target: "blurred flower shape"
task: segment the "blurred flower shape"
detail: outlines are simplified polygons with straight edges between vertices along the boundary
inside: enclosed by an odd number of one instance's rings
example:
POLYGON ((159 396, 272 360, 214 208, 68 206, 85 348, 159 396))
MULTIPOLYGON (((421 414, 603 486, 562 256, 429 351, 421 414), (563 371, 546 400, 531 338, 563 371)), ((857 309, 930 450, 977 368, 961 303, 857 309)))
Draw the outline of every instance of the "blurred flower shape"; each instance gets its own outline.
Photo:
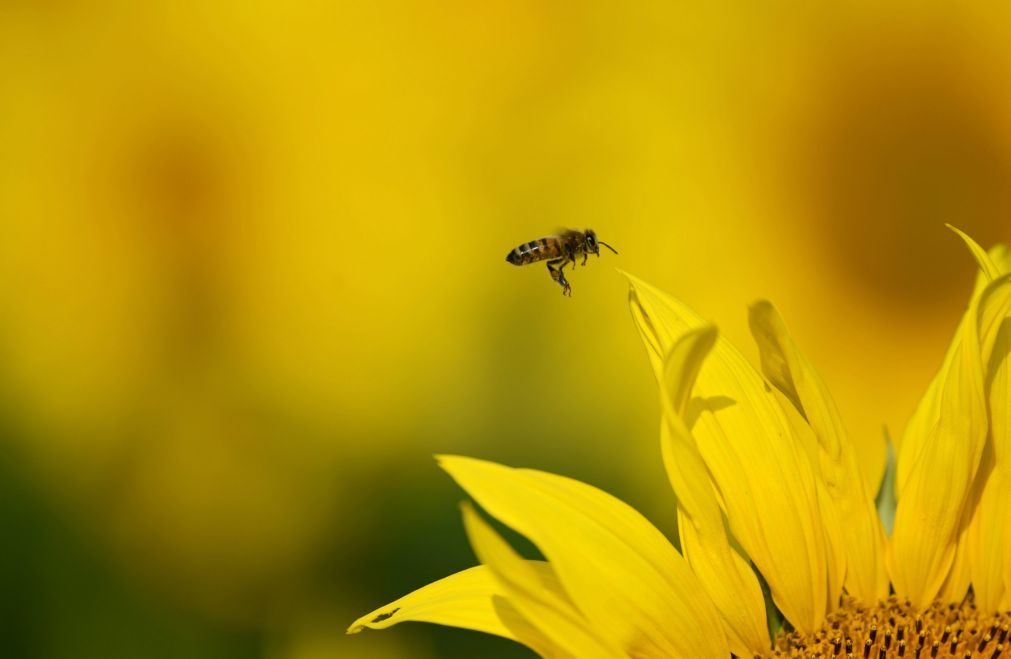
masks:
POLYGON ((462 457, 440 456, 439 463, 490 515, 533 541, 546 560, 524 560, 468 503, 462 509, 469 539, 482 565, 437 581, 358 619, 348 632, 414 620, 463 627, 514 639, 546 657, 684 657, 775 656, 999 656, 1008 650, 1011 601, 1011 452, 1009 351, 1011 347, 1011 258, 1002 246, 986 252, 961 231, 981 270, 968 308, 944 362, 896 447, 894 530, 887 539, 875 502, 876 483, 866 482, 830 394, 771 304, 761 300, 749 309, 750 328, 762 355, 760 375, 729 342, 685 305, 631 276, 631 308, 660 385, 663 416, 661 437, 664 465, 676 495, 681 553, 638 512, 600 490, 569 478, 462 457), (770 639, 760 575, 787 627, 770 639))

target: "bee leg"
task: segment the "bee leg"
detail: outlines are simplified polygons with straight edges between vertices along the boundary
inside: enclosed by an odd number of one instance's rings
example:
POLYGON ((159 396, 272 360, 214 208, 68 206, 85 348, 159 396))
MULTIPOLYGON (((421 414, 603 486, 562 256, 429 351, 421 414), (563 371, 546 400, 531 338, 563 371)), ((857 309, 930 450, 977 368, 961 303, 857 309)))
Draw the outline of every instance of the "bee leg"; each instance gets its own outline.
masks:
POLYGON ((588 253, 584 253, 584 258, 581 265, 584 266, 586 265, 588 257, 588 253))
POLYGON ((568 262, 568 257, 556 259, 547 262, 547 268, 553 280, 563 287, 563 295, 567 295, 571 296, 571 288, 562 271, 564 267, 568 262))

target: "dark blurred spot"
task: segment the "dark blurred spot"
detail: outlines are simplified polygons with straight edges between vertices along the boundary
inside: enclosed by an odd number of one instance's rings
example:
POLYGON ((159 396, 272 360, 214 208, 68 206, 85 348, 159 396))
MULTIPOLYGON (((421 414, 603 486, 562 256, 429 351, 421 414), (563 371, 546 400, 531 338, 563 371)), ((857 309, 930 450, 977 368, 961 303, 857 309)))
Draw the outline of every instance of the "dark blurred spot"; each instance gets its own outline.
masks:
POLYGON ((140 155, 137 171, 138 191, 166 212, 181 219, 209 206, 215 198, 220 176, 214 153, 198 143, 169 136, 159 136, 161 143, 147 145, 140 155))
POLYGON ((236 233, 247 218, 247 198, 256 194, 248 173, 255 160, 243 137, 226 118, 209 113, 190 118, 186 112, 157 112, 141 124, 124 147, 119 182, 127 192, 128 203, 141 231, 146 233, 153 256, 161 262, 170 283, 168 307, 172 326, 165 328, 173 351, 181 356, 198 354, 207 350, 218 337, 224 293, 222 268, 229 254, 235 251, 243 236, 236 233))
POLYGON ((136 206, 153 228, 160 231, 167 242, 180 242, 192 251, 214 241, 222 223, 230 211, 229 204, 235 193, 236 176, 241 166, 225 139, 228 133, 218 133, 214 125, 206 126, 196 122, 169 117, 156 117, 144 127, 134 143, 129 146, 126 156, 126 183, 134 198, 136 206))
POLYGON ((1006 104, 1007 74, 986 58, 966 52, 972 45, 952 42, 902 43, 901 37, 887 35, 898 42, 865 43, 860 37, 844 48, 825 63, 814 111, 804 124, 811 132, 801 137, 800 178, 803 182, 806 212, 816 226, 827 261, 872 296, 892 305, 933 306, 951 295, 964 295, 974 269, 970 258, 958 258, 959 242, 943 225, 948 222, 963 229, 985 246, 1011 238, 1011 144, 1006 104))

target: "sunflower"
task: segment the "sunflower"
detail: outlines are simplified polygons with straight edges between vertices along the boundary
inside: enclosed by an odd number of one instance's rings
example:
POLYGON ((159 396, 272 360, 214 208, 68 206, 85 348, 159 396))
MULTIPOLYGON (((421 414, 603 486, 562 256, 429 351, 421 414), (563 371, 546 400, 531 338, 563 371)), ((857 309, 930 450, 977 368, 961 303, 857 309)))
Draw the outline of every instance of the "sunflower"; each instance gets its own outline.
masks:
POLYGON ((901 437, 893 439, 897 458, 882 490, 894 491, 894 508, 884 517, 875 503, 878 483, 867 483, 829 392, 771 304, 762 300, 749 307, 749 323, 760 352, 760 373, 710 325, 682 303, 629 275, 631 309, 659 383, 662 412, 661 439, 664 466, 677 498, 679 552, 662 533, 631 507, 592 486, 556 475, 455 456, 439 456, 440 464, 487 514, 533 541, 545 560, 523 559, 468 502, 463 505, 464 525, 480 565, 432 583, 355 621, 347 632, 385 628, 404 621, 422 621, 482 631, 519 641, 543 656, 577 658, 779 656, 802 657, 1011 657, 1011 542, 1011 373, 1011 257, 1001 245, 987 252, 959 231, 979 266, 978 282, 942 365, 901 437))

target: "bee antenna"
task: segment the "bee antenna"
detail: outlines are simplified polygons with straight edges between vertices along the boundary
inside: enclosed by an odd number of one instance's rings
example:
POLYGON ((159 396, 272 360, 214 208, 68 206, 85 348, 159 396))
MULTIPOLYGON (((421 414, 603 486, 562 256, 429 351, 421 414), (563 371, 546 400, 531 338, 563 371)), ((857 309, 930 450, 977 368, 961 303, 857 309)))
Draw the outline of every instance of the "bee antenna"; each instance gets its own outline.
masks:
POLYGON ((612 251, 613 253, 618 254, 617 250, 616 250, 608 244, 602 241, 597 240, 598 244, 602 245, 606 247, 612 251))

